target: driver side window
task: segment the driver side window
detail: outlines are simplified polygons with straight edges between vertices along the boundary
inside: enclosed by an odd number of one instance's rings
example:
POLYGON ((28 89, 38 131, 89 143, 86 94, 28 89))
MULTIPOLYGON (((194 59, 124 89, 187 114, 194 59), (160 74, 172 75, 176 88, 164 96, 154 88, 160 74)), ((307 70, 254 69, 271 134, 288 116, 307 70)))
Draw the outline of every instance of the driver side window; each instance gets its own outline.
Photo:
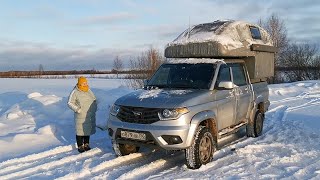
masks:
POLYGON ((156 72, 158 73, 157 79, 156 79, 151 83, 154 85, 162 85, 167 84, 168 76, 169 78, 170 68, 166 67, 162 67, 161 71, 156 72))
POLYGON ((247 84, 247 82, 245 74, 243 65, 241 64, 235 64, 233 65, 232 66, 233 80, 235 85, 240 86, 248 85, 247 84))
POLYGON ((217 89, 220 82, 225 81, 231 81, 230 69, 228 65, 224 64, 220 66, 220 68, 217 79, 215 86, 216 90, 217 89))

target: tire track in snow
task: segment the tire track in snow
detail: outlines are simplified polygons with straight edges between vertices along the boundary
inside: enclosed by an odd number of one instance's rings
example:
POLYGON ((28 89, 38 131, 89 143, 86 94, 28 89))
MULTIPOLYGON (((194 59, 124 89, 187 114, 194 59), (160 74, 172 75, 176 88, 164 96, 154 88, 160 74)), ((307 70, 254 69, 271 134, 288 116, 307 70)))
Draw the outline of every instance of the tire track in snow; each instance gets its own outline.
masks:
MULTIPOLYGON (((99 155, 80 160, 78 160, 69 164, 65 166, 59 166, 59 167, 42 172, 40 171, 36 173, 29 176, 28 177, 28 178, 33 179, 54 179, 59 178, 63 176, 67 176, 68 174, 83 171, 87 171, 96 166, 102 162, 115 158, 113 153, 104 151, 104 153, 99 155)), ((71 179, 82 179, 80 178, 68 178, 71 179)), ((91 178, 87 178, 85 179, 89 179, 91 178)))
MULTIPOLYGON (((255 138, 242 137, 235 141, 222 147, 222 149, 217 150, 213 155, 213 159, 209 164, 203 165, 200 169, 194 170, 187 169, 187 168, 184 164, 184 155, 181 156, 182 160, 178 163, 173 164, 175 165, 169 165, 169 167, 164 167, 162 172, 155 171, 157 174, 147 177, 146 176, 137 178, 138 179, 172 179, 176 179, 183 178, 181 179, 193 177, 190 179, 197 179, 200 177, 203 179, 210 179, 213 177, 207 177, 201 176, 194 177, 192 172, 201 173, 204 175, 209 174, 205 172, 212 171, 217 171, 222 174, 226 171, 225 168, 231 170, 233 169, 228 167, 236 164, 241 161, 241 162, 246 160, 243 157, 242 159, 236 158, 237 156, 235 153, 240 149, 244 148, 249 145, 253 144, 261 137, 255 138), (173 171, 178 172, 172 175, 173 171), (232 149, 236 149, 235 151, 232 149)), ((134 178, 136 177, 131 177, 134 178)))
MULTIPOLYGON (((203 166, 199 169, 193 170, 188 169, 185 165, 182 166, 176 170, 175 174, 170 173, 160 176, 152 176, 156 179, 200 179, 216 179, 208 172, 215 172, 215 174, 224 174, 227 170, 225 169, 232 170, 232 168, 234 164, 244 164, 242 163, 238 163, 243 161, 243 159, 239 159, 235 153, 235 151, 231 151, 230 148, 226 148, 228 149, 218 150, 213 156, 213 161, 203 166)), ((221 179, 225 179, 227 178, 223 178, 221 179)))
POLYGON ((91 157, 102 153, 102 150, 97 148, 95 148, 87 152, 81 154, 73 155, 66 157, 62 158, 62 159, 50 162, 44 163, 46 164, 42 164, 32 167, 31 167, 22 171, 20 171, 13 173, 0 177, 0 179, 4 180, 7 179, 15 179, 19 178, 28 177, 28 175, 31 175, 36 173, 40 171, 45 171, 45 172, 51 169, 56 168, 60 166, 66 165, 75 161, 77 161, 91 157))
MULTIPOLYGON (((303 142, 310 145, 317 149, 313 144, 314 140, 310 139, 310 134, 306 132, 299 128, 303 124, 292 124, 295 123, 287 119, 287 117, 291 112, 314 106, 320 105, 320 100, 319 95, 309 95, 304 98, 316 98, 314 99, 308 100, 308 102, 295 106, 281 106, 277 108, 274 117, 269 119, 273 120, 272 121, 272 131, 268 132, 273 136, 273 141, 270 140, 270 138, 265 138, 260 142, 271 143, 274 141, 280 142, 289 146, 289 144, 303 143, 303 142)), ((280 154, 278 158, 286 160, 287 157, 296 156, 305 159, 301 164, 295 166, 295 162, 291 167, 295 170, 288 172, 288 171, 278 177, 294 177, 298 179, 309 179, 314 178, 320 176, 314 173, 320 166, 320 161, 315 157, 319 157, 320 153, 316 149, 316 154, 319 154, 315 156, 313 152, 309 151, 305 152, 305 149, 296 149, 294 145, 290 149, 294 151, 294 153, 292 156, 290 153, 284 156, 280 154)), ((270 169, 275 168, 270 164, 263 169, 270 169)), ((290 167, 286 168, 290 170, 290 167)))
POLYGON ((151 155, 142 157, 139 161, 135 161, 129 164, 125 164, 124 166, 118 166, 117 168, 109 169, 105 172, 96 176, 92 177, 92 179, 98 179, 96 180, 105 179, 116 179, 122 175, 132 170, 140 167, 146 164, 148 164, 156 160, 162 158, 157 154, 153 154, 155 155, 149 156, 151 155))
POLYGON ((309 164, 302 168, 296 171, 292 176, 298 179, 311 179, 316 177, 319 176, 320 170, 319 172, 315 171, 320 168, 320 161, 319 159, 314 161, 309 163, 309 164))
POLYGON ((48 162, 59 160, 66 156, 70 155, 71 154, 70 150, 69 152, 62 153, 58 153, 54 155, 46 157, 42 159, 36 160, 32 162, 27 162, 23 163, 23 162, 18 164, 6 167, 7 168, 0 169, 0 176, 2 176, 13 173, 25 170, 39 165, 44 164, 48 162))
POLYGON ((88 178, 91 176, 98 175, 98 174, 108 170, 111 169, 117 168, 117 167, 131 164, 140 162, 140 160, 151 154, 149 153, 133 153, 135 154, 130 154, 125 156, 121 156, 114 159, 113 159, 103 162, 96 166, 91 169, 84 169, 78 173, 74 173, 68 174, 65 176, 58 178, 57 180, 71 179, 88 178))
POLYGON ((308 102, 298 106, 289 107, 288 109, 288 113, 289 112, 302 109, 305 108, 318 105, 320 104, 320 98, 316 98, 316 99, 311 100, 308 102))
POLYGON ((286 134, 290 134, 290 130, 291 132, 293 130, 288 128, 291 127, 296 127, 294 126, 287 125, 293 123, 291 122, 286 120, 288 113, 298 110, 310 107, 319 105, 320 103, 320 99, 318 94, 318 98, 312 99, 305 103, 300 105, 294 106, 287 106, 281 105, 277 107, 272 109, 268 112, 267 113, 266 119, 267 123, 265 123, 266 127, 266 131, 264 131, 262 136, 266 136, 268 137, 268 134, 272 134, 274 136, 269 136, 269 138, 264 138, 265 139, 261 142, 270 142, 270 137, 277 141, 282 139, 278 136, 282 136, 286 134), (271 117, 269 117, 271 112, 272 113, 271 117))
MULTIPOLYGON (((247 146, 255 146, 255 145, 265 141, 271 133, 271 136, 278 131, 286 112, 288 108, 287 106, 279 106, 268 111, 266 121, 269 124, 266 129, 260 137, 254 138, 248 138, 244 137, 226 146, 214 153, 213 161, 204 166, 197 170, 195 170, 197 174, 203 174, 201 177, 206 178, 222 177, 227 178, 228 176, 223 175, 228 172, 235 171, 238 169, 250 169, 250 171, 255 171, 255 169, 251 167, 247 167, 246 164, 251 163, 258 164, 262 162, 258 161, 256 162, 240 154, 238 154, 239 150, 241 149, 245 150, 247 146), (217 176, 207 176, 211 170, 215 170, 217 176), (234 147, 237 151, 231 151, 234 147)), ((175 171, 179 171, 173 176, 176 178, 186 178, 190 177, 195 178, 192 172, 188 170, 184 167, 183 167, 175 171)), ((164 179, 172 179, 172 175, 165 175, 164 174, 164 179)), ((163 177, 158 177, 159 178, 163 178, 163 177)))
MULTIPOLYGON (((314 172, 320 167, 320 160, 316 157, 319 157, 320 154, 318 150, 314 150, 317 155, 310 155, 313 154, 311 151, 305 152, 299 152, 298 154, 302 157, 306 157, 304 161, 300 166, 298 166, 296 170, 286 175, 292 176, 298 179, 311 179, 320 176, 315 173, 316 174, 311 173, 314 172)), ((299 135, 300 136, 292 136, 292 138, 290 138, 290 141, 297 142, 303 142, 309 144, 309 149, 312 145, 315 149, 316 148, 318 147, 314 147, 314 140, 309 136, 308 132, 306 132, 299 128, 302 125, 298 124, 297 126, 290 126, 282 125, 281 130, 282 134, 292 134, 292 131, 299 135), (294 131, 293 131, 292 127, 295 127, 294 131)), ((309 100, 309 101, 301 105, 293 106, 287 108, 284 112, 284 114, 281 120, 282 122, 291 123, 287 119, 288 114, 291 112, 314 106, 316 106, 320 105, 320 101, 319 94, 318 96, 313 96, 318 98, 309 100)), ((304 151, 303 149, 300 151, 304 151)))
POLYGON ((278 128, 281 124, 281 122, 283 118, 285 115, 286 111, 288 108, 287 106, 281 105, 270 110, 266 113, 266 117, 264 123, 264 129, 262 135, 263 136, 265 136, 273 132, 277 131, 278 128))
POLYGON ((56 156, 57 158, 63 155, 63 153, 65 153, 69 152, 73 150, 73 148, 70 144, 69 146, 63 146, 57 147, 51 150, 39 153, 37 153, 20 158, 11 159, 0 163, 0 175, 6 174, 13 171, 19 171, 23 168, 29 167, 40 162, 44 161, 48 158, 52 158, 57 159, 53 157, 56 156))
POLYGON ((181 154, 176 153, 174 158, 171 154, 169 157, 168 157, 151 162, 148 164, 132 170, 124 174, 117 178, 117 179, 121 180, 128 179, 145 179, 149 176, 155 173, 158 173, 165 170, 173 167, 183 162, 184 158, 185 157, 181 154))

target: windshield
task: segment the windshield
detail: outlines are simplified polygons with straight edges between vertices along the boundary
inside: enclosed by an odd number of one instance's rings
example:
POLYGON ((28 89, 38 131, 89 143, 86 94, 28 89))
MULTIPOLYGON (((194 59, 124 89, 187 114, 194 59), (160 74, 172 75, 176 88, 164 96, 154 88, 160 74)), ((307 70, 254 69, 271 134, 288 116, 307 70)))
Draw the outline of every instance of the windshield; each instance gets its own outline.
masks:
POLYGON ((215 64, 203 63, 197 64, 163 64, 154 75, 149 82, 147 86, 154 86, 160 88, 164 88, 199 89, 209 89, 214 75, 215 68, 215 64))

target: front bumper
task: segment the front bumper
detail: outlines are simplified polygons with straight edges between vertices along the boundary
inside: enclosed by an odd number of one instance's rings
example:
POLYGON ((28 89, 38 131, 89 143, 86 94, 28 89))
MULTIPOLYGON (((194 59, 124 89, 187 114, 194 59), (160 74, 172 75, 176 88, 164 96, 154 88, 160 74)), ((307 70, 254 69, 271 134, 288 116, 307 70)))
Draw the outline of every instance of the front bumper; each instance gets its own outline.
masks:
POLYGON ((129 123, 120 121, 117 117, 110 115, 108 122, 108 127, 112 133, 110 135, 112 136, 112 140, 118 143, 122 143, 133 144, 140 146, 148 146, 159 147, 168 150, 176 150, 185 149, 190 147, 194 133, 196 129, 196 125, 190 124, 190 118, 187 114, 182 116, 176 120, 158 121, 154 123, 150 124, 145 124, 129 123), (144 133, 147 135, 147 141, 142 141, 121 138, 120 133, 121 130, 129 131, 133 132, 144 133), (180 138, 181 141, 173 143, 167 137, 173 137, 180 138))

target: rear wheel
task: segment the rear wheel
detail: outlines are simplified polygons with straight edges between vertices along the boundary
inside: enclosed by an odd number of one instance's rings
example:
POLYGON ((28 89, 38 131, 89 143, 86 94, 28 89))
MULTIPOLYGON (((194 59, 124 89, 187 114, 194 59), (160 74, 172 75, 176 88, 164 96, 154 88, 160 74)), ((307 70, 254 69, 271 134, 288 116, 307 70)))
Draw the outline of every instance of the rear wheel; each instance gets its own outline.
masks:
POLYGON ((129 155, 129 154, 138 152, 140 148, 138 146, 127 144, 121 144, 114 142, 113 143, 113 148, 117 156, 120 156, 129 155))
POLYGON ((257 137, 261 135, 263 130, 264 115, 259 111, 257 111, 255 115, 254 121, 251 123, 247 124, 247 128, 246 129, 248 138, 249 137, 257 137))
POLYGON ((201 167, 201 165, 206 164, 212 161, 213 155, 213 154, 216 150, 216 143, 213 138, 212 134, 208 128, 203 126, 200 126, 197 131, 192 144, 189 148, 185 150, 185 152, 186 164, 189 169, 197 169, 201 167))

